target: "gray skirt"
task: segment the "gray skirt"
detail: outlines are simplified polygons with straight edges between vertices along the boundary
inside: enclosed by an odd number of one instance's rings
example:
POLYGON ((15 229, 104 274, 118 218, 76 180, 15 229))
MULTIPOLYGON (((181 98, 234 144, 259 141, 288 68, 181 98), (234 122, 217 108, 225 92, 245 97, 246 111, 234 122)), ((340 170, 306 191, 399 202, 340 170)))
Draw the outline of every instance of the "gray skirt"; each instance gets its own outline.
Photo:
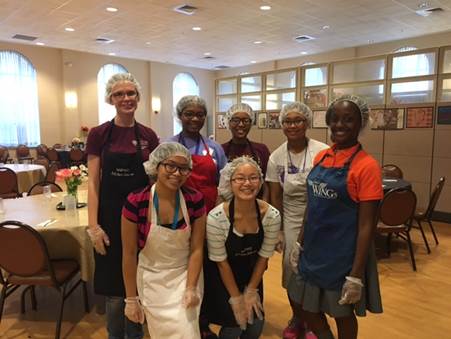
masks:
POLYGON ((306 281, 298 274, 293 274, 290 279, 288 286, 288 293, 291 299, 302 306, 305 311, 316 313, 325 313, 334 318, 351 316, 354 312, 358 316, 366 316, 366 309, 372 313, 382 313, 382 305, 374 246, 371 246, 369 252, 365 273, 363 280, 364 287, 362 291, 362 296, 359 302, 355 304, 338 305, 338 301, 341 297, 341 290, 330 290, 324 289, 308 281, 306 281))

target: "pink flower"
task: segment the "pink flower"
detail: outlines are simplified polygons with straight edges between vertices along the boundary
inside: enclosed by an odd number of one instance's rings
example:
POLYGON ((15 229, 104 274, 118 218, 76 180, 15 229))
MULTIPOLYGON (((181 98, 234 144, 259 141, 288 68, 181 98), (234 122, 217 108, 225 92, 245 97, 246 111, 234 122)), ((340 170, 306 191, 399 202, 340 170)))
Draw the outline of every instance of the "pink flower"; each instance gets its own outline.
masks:
POLYGON ((77 177, 81 175, 81 170, 77 169, 75 170, 73 170, 72 173, 73 176, 77 176, 77 177))
POLYGON ((71 177, 72 175, 72 171, 70 169, 66 168, 64 169, 58 170, 56 173, 57 177, 62 179, 66 179, 71 177))

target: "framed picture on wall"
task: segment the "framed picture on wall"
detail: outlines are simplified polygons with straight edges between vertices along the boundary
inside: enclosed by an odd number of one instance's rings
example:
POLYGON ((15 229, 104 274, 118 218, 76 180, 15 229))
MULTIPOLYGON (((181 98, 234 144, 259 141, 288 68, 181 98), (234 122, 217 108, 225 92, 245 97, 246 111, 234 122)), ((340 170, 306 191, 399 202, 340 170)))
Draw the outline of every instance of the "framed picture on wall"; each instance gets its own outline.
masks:
POLYGON ((259 129, 266 129, 267 127, 267 113, 259 113, 258 116, 257 120, 257 124, 259 129))
POLYGON ((220 129, 225 129, 227 127, 226 122, 226 118, 224 114, 218 114, 217 117, 217 128, 220 129))
POLYGON ((310 107, 312 109, 322 108, 327 107, 327 88, 321 88, 319 89, 308 89, 304 91, 304 103, 310 107))
POLYGON ((320 110, 322 111, 313 111, 312 124, 312 128, 327 128, 326 119, 326 111, 324 110, 320 110))
POLYGON ((281 127, 281 126, 279 122, 279 113, 277 112, 271 112, 273 113, 268 113, 267 122, 269 130, 270 129, 280 129, 281 127))
POLYGON ((433 128, 433 107, 411 107, 407 108, 406 127, 409 128, 433 128))
POLYGON ((451 106, 442 106, 437 108, 437 124, 446 125, 450 125, 451 123, 451 106))
POLYGON ((374 109, 370 111, 370 125, 371 129, 382 130, 395 130, 404 128, 404 120, 405 108, 389 108, 387 109, 374 109))

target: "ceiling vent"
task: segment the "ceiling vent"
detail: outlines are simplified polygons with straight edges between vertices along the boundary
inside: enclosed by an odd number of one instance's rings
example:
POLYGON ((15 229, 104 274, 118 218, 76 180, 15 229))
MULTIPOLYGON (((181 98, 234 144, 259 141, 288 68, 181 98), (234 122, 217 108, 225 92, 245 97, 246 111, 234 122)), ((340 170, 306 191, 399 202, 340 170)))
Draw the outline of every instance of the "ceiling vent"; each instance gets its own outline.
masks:
POLYGON ((197 9, 198 8, 190 5, 184 4, 185 5, 181 5, 174 8, 174 11, 182 14, 189 15, 193 15, 196 11, 197 9))
POLYGON ((100 44, 109 44, 115 41, 112 39, 107 38, 103 37, 99 37, 95 39, 96 42, 100 44))
POLYGON ((434 8, 420 9, 415 11, 416 14, 420 16, 426 17, 432 15, 430 14, 437 13, 445 11, 442 8, 438 7, 432 7, 434 8))
POLYGON ((14 39, 29 41, 33 41, 37 39, 37 37, 25 35, 18 34, 15 34, 15 35, 11 37, 14 39))
POLYGON ((224 65, 218 65, 213 68, 220 69, 226 69, 230 68, 230 66, 224 65))
POLYGON ((316 38, 306 35, 302 35, 295 37, 294 40, 300 43, 311 40, 313 40, 316 38))

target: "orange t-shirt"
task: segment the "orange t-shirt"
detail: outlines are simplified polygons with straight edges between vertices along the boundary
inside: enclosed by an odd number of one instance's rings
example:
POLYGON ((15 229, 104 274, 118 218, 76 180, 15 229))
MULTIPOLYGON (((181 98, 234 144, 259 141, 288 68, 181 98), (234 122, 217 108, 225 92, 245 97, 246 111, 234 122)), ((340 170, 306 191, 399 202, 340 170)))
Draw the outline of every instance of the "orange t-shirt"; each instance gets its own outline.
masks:
MULTIPOLYGON (((350 166, 347 179, 347 189, 351 199, 356 202, 376 200, 379 200, 383 198, 382 178, 381 169, 377 161, 362 149, 354 158, 350 166)), ((317 154, 314 160, 314 166, 320 161, 324 154, 327 154, 320 166, 328 168, 333 167, 339 168, 344 166, 345 162, 351 157, 353 153, 357 150, 358 145, 338 151, 335 144, 330 148, 322 151, 317 154)))

